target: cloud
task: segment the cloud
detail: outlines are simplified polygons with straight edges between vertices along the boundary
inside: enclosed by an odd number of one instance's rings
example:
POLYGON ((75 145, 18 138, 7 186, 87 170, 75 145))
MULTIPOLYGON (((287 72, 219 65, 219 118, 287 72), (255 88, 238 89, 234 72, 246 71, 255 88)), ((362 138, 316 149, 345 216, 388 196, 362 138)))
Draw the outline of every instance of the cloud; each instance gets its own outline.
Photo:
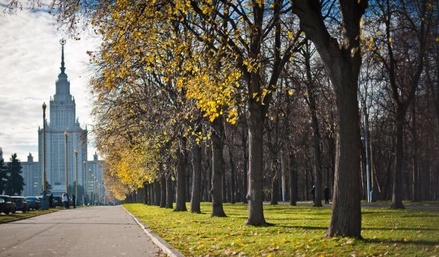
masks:
MULTIPOLYGON (((67 42, 65 46, 65 59, 66 73, 70 82, 70 92, 76 100, 76 114, 82 126, 91 129, 92 120, 90 116, 91 108, 91 96, 89 95, 88 82, 93 72, 89 66, 89 57, 86 52, 90 50, 96 50, 98 46, 98 40, 90 35, 81 35, 81 40, 70 39, 66 33, 59 29, 53 18, 47 11, 47 5, 43 7, 31 10, 25 8, 13 14, 0 12, 0 146, 3 150, 4 158, 8 160, 13 153, 17 153, 20 160, 25 161, 28 154, 32 153, 34 160, 38 161, 38 129, 42 124, 42 107, 43 101, 48 105, 55 92, 55 84, 60 72, 61 52, 61 46, 58 41, 62 38, 66 38, 67 42)), ((6 5, 9 0, 0 0, 0 8, 6 5)), ((89 157, 95 151, 89 147, 89 157)), ((45 116, 50 117, 49 107, 45 116)))

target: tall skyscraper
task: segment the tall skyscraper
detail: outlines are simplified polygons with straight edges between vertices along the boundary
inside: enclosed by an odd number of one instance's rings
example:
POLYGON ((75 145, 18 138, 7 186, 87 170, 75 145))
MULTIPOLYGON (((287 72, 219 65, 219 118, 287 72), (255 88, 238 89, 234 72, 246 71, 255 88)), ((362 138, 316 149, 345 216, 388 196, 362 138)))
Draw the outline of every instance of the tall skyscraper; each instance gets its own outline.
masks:
MULTIPOLYGON (((56 82, 56 91, 54 96, 50 100, 49 106, 50 112, 50 121, 46 123, 46 150, 44 151, 43 144, 43 128, 38 129, 39 147, 39 162, 42 172, 43 168, 44 152, 46 153, 46 180, 52 187, 51 192, 54 194, 59 194, 67 190, 66 184, 73 188, 76 182, 76 172, 77 170, 78 185, 84 185, 84 169, 87 159, 87 129, 82 129, 76 115, 76 105, 74 97, 70 93, 70 82, 65 71, 66 69, 64 59, 64 47, 67 42, 63 39, 60 40, 61 48, 61 71, 56 82)), ((71 194, 75 192, 67 192, 71 194)))
MULTIPOLYGON (((43 141, 43 127, 38 128, 38 162, 33 162, 33 157, 31 153, 27 156, 27 162, 21 162, 22 170, 22 174, 25 184, 22 195, 41 195, 43 190, 43 186, 44 154, 46 162, 46 180, 51 187, 48 191, 55 196, 60 195, 67 191, 69 195, 75 194, 78 204, 100 204, 105 203, 105 188, 103 182, 103 161, 99 160, 96 152, 93 156, 93 160, 87 161, 87 129, 81 127, 76 114, 76 105, 74 97, 70 93, 70 83, 65 72, 66 69, 64 59, 64 47, 66 42, 63 38, 60 42, 61 46, 61 71, 56 82, 56 88, 55 95, 50 100, 49 104, 50 116, 50 120, 45 122, 46 126, 45 133, 45 148, 43 141), (78 191, 76 192, 75 184, 78 184, 78 191)), ((4 157, 0 146, 0 159, 4 157)))

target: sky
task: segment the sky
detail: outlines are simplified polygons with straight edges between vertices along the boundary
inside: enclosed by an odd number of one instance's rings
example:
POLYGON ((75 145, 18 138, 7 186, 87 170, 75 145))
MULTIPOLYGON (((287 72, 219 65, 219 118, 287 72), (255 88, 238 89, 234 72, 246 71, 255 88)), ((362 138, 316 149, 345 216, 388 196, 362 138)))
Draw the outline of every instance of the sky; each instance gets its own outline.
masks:
MULTIPOLYGON (((89 133, 92 129, 91 106, 91 96, 88 82, 92 75, 92 71, 86 50, 97 50, 98 41, 94 36, 82 34, 80 40, 74 40, 57 25, 53 17, 44 8, 31 10, 25 7, 14 14, 5 13, 5 6, 11 0, 0 0, 0 143, 5 161, 9 161, 12 154, 16 153, 19 159, 23 162, 27 161, 27 156, 31 153, 35 161, 38 161, 38 129, 43 123, 43 114, 42 105, 44 101, 47 105, 46 112, 46 119, 50 118, 49 107, 50 100, 55 93, 55 84, 60 72, 61 60, 61 46, 59 42, 61 38, 66 38, 65 51, 65 61, 66 73, 70 82, 70 92, 76 102, 76 115, 83 129, 86 125, 89 133)), ((95 149, 91 135, 89 135, 88 159, 92 159, 95 149)), ((27 0, 22 1, 26 4, 27 0)))

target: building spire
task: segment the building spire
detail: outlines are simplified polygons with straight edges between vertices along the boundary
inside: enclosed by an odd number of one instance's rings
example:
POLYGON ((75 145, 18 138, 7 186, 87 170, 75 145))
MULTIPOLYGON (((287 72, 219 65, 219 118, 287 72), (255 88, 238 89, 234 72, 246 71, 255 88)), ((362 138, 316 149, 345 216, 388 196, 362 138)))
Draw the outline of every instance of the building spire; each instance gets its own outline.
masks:
POLYGON ((61 73, 63 73, 63 75, 65 71, 64 54, 64 45, 66 44, 66 40, 64 38, 59 41, 62 47, 61 65, 60 70, 61 68, 61 73))

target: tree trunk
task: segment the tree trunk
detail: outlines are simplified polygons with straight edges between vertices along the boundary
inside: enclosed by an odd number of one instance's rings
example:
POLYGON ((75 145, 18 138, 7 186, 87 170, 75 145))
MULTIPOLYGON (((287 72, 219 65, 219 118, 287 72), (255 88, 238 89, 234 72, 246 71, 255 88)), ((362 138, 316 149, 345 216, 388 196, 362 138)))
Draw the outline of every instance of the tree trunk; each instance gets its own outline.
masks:
POLYGON ((155 187, 154 183, 150 183, 148 186, 149 193, 148 191, 147 196, 148 197, 147 200, 148 205, 152 205, 154 204, 155 194, 155 187))
POLYGON ((199 145, 195 143, 192 150, 192 164, 193 168, 192 185, 192 189, 191 204, 190 211, 193 213, 201 213, 200 203, 201 201, 201 170, 202 166, 201 161, 202 150, 200 146, 199 145))
POLYGON ((284 151, 281 151, 280 155, 281 161, 280 160, 280 165, 281 175, 280 173, 281 179, 281 201, 283 201, 284 202, 289 200, 289 198, 287 194, 286 193, 287 184, 286 179, 286 175, 287 167, 285 159, 285 155, 284 151))
POLYGON ((314 102, 313 104, 314 106, 311 111, 312 113, 312 125, 314 133, 313 132, 314 154, 314 161, 315 183, 315 197, 313 206, 316 207, 321 207, 323 206, 321 202, 322 200, 322 163, 321 156, 320 139, 321 141, 320 135, 317 114, 315 108, 315 102, 314 97, 312 97, 314 102))
POLYGON ((161 189, 160 182, 158 180, 154 180, 154 205, 156 206, 160 206, 160 195, 161 189))
MULTIPOLYGON (((263 90, 264 72, 262 62, 263 64, 261 51, 264 34, 263 26, 265 10, 262 5, 254 5, 252 10, 253 20, 253 24, 249 33, 250 40, 248 56, 249 60, 254 60, 258 64, 256 69, 248 71, 244 75, 248 84, 248 93, 247 97, 249 114, 248 123, 249 166, 248 175, 248 185, 247 198, 249 202, 248 210, 249 212, 247 223, 248 225, 259 226, 268 225, 264 218, 263 207, 263 170, 264 166, 263 155, 263 128, 265 116, 267 113, 271 97, 270 89, 264 96, 263 90)), ((276 85, 278 77, 273 74, 268 85, 270 87, 276 85)), ((279 62, 275 59, 274 69, 279 72, 279 62)), ((274 51, 280 50, 274 47, 274 51)), ((277 8, 277 2, 274 7, 277 8)))
POLYGON ((161 167, 160 186, 160 190, 161 188, 160 195, 160 207, 164 208, 165 206, 166 208, 166 187, 167 189, 166 180, 166 176, 163 171, 161 167))
POLYGON ((290 205, 295 206, 297 205, 298 185, 297 177, 297 173, 294 160, 294 156, 295 155, 291 154, 289 156, 289 169, 290 189, 290 205))
POLYGON ((243 160, 243 171, 242 200, 243 203, 246 204, 248 203, 247 197, 248 185, 248 176, 249 172, 248 165, 249 161, 248 154, 249 153, 248 148, 248 136, 247 138, 248 133, 248 129, 242 131, 242 140, 243 160))
POLYGON ((328 233, 329 236, 344 236, 361 237, 361 208, 360 203, 361 199, 360 182, 360 139, 359 119, 358 104, 356 96, 357 92, 356 81, 356 77, 346 73, 342 74, 342 71, 349 71, 350 67, 349 63, 339 66, 341 72, 333 75, 333 81, 337 82, 338 87, 336 88, 337 94, 337 122, 339 130, 336 151, 337 155, 333 202, 333 212, 328 233))
POLYGON ((148 189, 149 185, 145 182, 143 186, 143 188, 140 188, 136 191, 138 191, 138 201, 143 204, 149 204, 148 201, 148 189))
MULTIPOLYGON (((222 200, 223 198, 223 203, 226 202, 228 202, 228 194, 227 196, 228 190, 227 191, 228 187, 228 183, 225 175, 225 171, 223 171, 223 184, 222 182, 223 187, 222 191, 223 193, 222 200)), ((221 166, 223 167, 224 170, 225 165, 224 158, 222 158, 222 162, 221 166)), ((223 146, 224 148, 224 145, 223 146)))
POLYGON ((277 161, 274 161, 273 166, 273 168, 272 172, 273 176, 271 184, 271 189, 272 193, 271 196, 271 200, 270 204, 273 205, 278 205, 279 197, 279 188, 280 182, 279 184, 280 178, 280 171, 279 166, 277 161))
POLYGON ((141 194, 138 194, 139 198, 140 201, 145 204, 149 205, 153 205, 154 197, 153 187, 153 183, 148 182, 147 186, 143 188, 143 192, 141 191, 138 192, 141 194))
POLYGON ((321 202, 322 198, 322 160, 320 143, 321 139, 318 120, 317 112, 316 95, 315 97, 316 86, 311 73, 311 66, 310 62, 311 56, 309 48, 309 44, 304 45, 306 48, 304 54, 305 63, 306 69, 306 79, 305 83, 307 87, 308 98, 306 98, 311 114, 311 124, 313 132, 313 140, 314 158, 313 167, 315 178, 315 189, 313 203, 313 207, 321 207, 323 206, 321 202))
POLYGON ((176 168, 177 176, 176 181, 177 185, 176 192, 176 206, 174 210, 175 211, 187 211, 186 204, 186 172, 187 162, 186 145, 185 138, 180 138, 179 141, 179 146, 177 154, 178 158, 177 163, 177 170, 176 168))
POLYGON ((248 225, 261 226, 267 224, 264 217, 263 208, 263 129, 264 115, 260 103, 254 101, 250 101, 249 106, 250 115, 249 124, 249 131, 248 135, 249 143, 249 181, 247 197, 249 204, 249 215, 247 223, 248 225))
POLYGON ((340 10, 343 21, 343 37, 339 44, 337 39, 331 37, 323 21, 320 0, 293 0, 295 7, 293 11, 300 17, 301 27, 305 33, 314 43, 325 65, 329 71, 330 78, 335 90, 336 98, 338 134, 336 152, 336 166, 333 196, 333 210, 327 236, 347 236, 361 238, 360 171, 360 141, 359 114, 357 97, 358 77, 361 64, 360 41, 360 20, 368 4, 365 0, 354 1, 348 0, 339 1, 340 10))
POLYGON ((212 212, 211 216, 222 217, 226 217, 223 207, 223 182, 224 174, 223 159, 224 137, 224 126, 223 122, 221 118, 217 118, 212 124, 213 131, 211 136, 212 144, 212 186, 211 190, 212 202, 212 212))
POLYGON ((392 199, 391 208, 396 209, 403 209, 405 208, 402 202, 402 195, 403 163, 404 159, 403 146, 403 130, 405 119, 406 112, 404 108, 399 107, 397 111, 396 118, 396 147, 395 164, 393 172, 393 182, 392 199))
POLYGON ((211 186, 211 180, 212 166, 211 168, 212 153, 211 146, 208 146, 203 148, 205 159, 204 157, 203 169, 204 173, 202 185, 203 199, 203 201, 211 202, 211 196, 210 192, 211 186))
POLYGON ((173 187, 173 183, 171 178, 171 174, 167 174, 166 177, 166 203, 165 208, 173 209, 173 198, 174 192, 173 187))
POLYGON ((233 144, 233 139, 230 141, 232 142, 229 148, 229 159, 231 172, 230 189, 230 203, 235 204, 236 200, 235 198, 236 196, 235 188, 236 180, 236 171, 235 164, 233 158, 233 144))
POLYGON ((420 186, 419 179, 418 155, 418 138, 416 112, 417 108, 416 103, 417 103, 416 98, 414 98, 412 108, 412 131, 411 129, 413 140, 413 150, 412 156, 413 156, 412 160, 413 164, 412 173, 412 200, 415 201, 419 201, 421 200, 419 192, 420 192, 419 187, 420 186))

